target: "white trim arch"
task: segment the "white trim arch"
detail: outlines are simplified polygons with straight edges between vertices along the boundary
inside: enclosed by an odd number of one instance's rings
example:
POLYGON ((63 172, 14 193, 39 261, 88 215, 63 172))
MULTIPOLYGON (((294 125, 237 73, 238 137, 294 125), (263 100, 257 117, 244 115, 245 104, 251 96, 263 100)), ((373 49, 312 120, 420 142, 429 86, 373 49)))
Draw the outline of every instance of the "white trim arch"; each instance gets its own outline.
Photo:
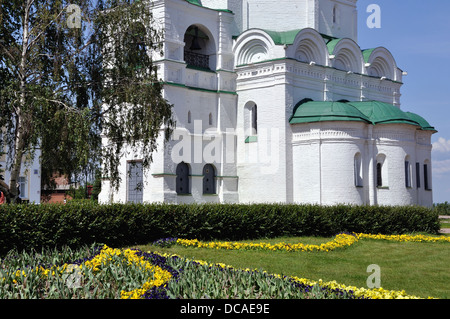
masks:
POLYGON ((364 74, 364 59, 360 48, 357 43, 352 40, 348 38, 342 38, 336 45, 333 50, 330 54, 330 58, 332 58, 332 66, 337 69, 344 71, 350 71, 354 73, 364 74))
POLYGON ((381 78, 384 77, 396 81, 398 80, 398 69, 397 64, 393 56, 390 51, 383 47, 378 47, 371 52, 366 62, 367 75, 381 78))
POLYGON ((307 28, 300 31, 297 35, 295 39, 293 44, 289 46, 286 53, 288 57, 307 63, 314 62, 318 65, 327 66, 329 65, 328 52, 325 42, 321 35, 315 30, 311 28, 307 28))
POLYGON ((234 46, 233 51, 235 58, 235 66, 250 64, 267 60, 274 58, 274 50, 275 44, 272 39, 267 33, 262 30, 256 29, 250 29, 245 32, 239 36, 234 46))

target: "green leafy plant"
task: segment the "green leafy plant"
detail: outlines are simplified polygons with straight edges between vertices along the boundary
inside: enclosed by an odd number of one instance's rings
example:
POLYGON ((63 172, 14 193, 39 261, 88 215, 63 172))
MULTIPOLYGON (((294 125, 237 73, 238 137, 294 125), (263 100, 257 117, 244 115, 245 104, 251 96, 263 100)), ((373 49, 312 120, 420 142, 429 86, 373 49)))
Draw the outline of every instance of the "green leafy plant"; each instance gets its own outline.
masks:
POLYGON ((99 205, 90 200, 62 205, 55 204, 41 205, 0 205, 0 255, 11 249, 70 246, 77 247, 95 242, 101 242, 114 247, 121 247, 125 245, 146 244, 161 238, 175 237, 188 239, 211 240, 239 240, 288 236, 321 236, 328 237, 343 232, 398 234, 419 232, 438 233, 440 229, 438 214, 433 210, 422 207, 382 207, 337 205, 333 206, 305 205, 261 204, 250 205, 240 204, 202 204, 182 205, 160 204, 121 204, 99 205))

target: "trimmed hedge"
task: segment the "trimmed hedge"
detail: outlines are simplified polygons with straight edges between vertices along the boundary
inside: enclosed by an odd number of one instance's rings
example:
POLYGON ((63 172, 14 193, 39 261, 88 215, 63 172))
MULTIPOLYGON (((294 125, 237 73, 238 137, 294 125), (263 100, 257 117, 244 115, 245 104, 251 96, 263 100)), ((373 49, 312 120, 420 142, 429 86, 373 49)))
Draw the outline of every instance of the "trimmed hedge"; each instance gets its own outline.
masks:
POLYGON ((137 244, 145 244, 164 237, 174 237, 204 240, 235 240, 265 238, 271 238, 279 236, 332 236, 342 232, 351 232, 393 234, 417 232, 438 233, 440 226, 437 212, 423 207, 354 206, 342 205, 332 206, 281 204, 256 204, 252 205, 238 204, 174 205, 166 204, 118 204, 102 205, 87 202, 62 205, 51 204, 41 205, 0 205, 0 255, 14 248, 18 250, 45 247, 59 247, 63 246, 78 247, 85 244, 102 243, 115 247, 137 244))

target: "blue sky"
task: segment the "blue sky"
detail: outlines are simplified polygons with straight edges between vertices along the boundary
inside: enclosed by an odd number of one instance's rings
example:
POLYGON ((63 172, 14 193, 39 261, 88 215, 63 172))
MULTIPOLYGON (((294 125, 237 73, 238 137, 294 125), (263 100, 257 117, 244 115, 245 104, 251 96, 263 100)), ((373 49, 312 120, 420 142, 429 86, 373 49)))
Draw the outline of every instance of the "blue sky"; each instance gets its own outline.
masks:
POLYGON ((401 105, 402 110, 416 113, 422 116, 439 131, 432 139, 433 147, 432 157, 433 163, 433 194, 435 203, 450 202, 450 81, 450 62, 450 0, 358 0, 358 43, 362 49, 384 46, 391 52, 396 60, 398 67, 409 74, 403 78, 401 105), (381 10, 381 29, 370 29, 366 22, 371 13, 365 12, 370 4, 377 4, 381 10))

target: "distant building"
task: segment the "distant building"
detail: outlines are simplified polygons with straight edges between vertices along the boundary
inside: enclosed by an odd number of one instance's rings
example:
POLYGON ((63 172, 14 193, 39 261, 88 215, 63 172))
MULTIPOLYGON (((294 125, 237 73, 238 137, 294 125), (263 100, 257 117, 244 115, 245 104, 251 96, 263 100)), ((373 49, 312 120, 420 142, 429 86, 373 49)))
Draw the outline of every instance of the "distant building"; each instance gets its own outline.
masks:
POLYGON ((59 173, 54 173, 53 176, 54 182, 53 186, 44 185, 42 190, 42 194, 41 201, 44 203, 64 203, 73 198, 68 194, 71 189, 75 189, 79 187, 78 183, 71 183, 69 178, 65 175, 57 174, 59 173))
MULTIPOLYGON (((35 153, 35 156, 31 163, 26 164, 24 160, 23 162, 19 179, 17 185, 19 192, 19 196, 22 202, 29 203, 34 203, 39 204, 41 196, 41 176, 40 155, 40 151, 38 148, 35 153)), ((7 168, 7 156, 8 155, 4 154, 0 156, 0 164, 4 172, 0 175, 3 175, 5 183, 9 185, 11 172, 7 168)))
POLYGON ((357 43, 357 19, 356 0, 157 0, 151 7, 155 16, 165 30, 164 57, 154 57, 160 76, 164 82, 164 96, 174 107, 177 129, 170 142, 165 143, 161 134, 159 151, 153 155, 154 161, 148 173, 142 170, 142 154, 130 154, 121 162, 122 182, 118 191, 111 188, 108 180, 103 181, 99 202, 168 202, 175 203, 230 202, 234 203, 265 202, 335 204, 339 203, 381 205, 432 205, 431 135, 436 131, 423 117, 399 109, 403 75, 390 51, 383 47, 362 50, 357 43))

